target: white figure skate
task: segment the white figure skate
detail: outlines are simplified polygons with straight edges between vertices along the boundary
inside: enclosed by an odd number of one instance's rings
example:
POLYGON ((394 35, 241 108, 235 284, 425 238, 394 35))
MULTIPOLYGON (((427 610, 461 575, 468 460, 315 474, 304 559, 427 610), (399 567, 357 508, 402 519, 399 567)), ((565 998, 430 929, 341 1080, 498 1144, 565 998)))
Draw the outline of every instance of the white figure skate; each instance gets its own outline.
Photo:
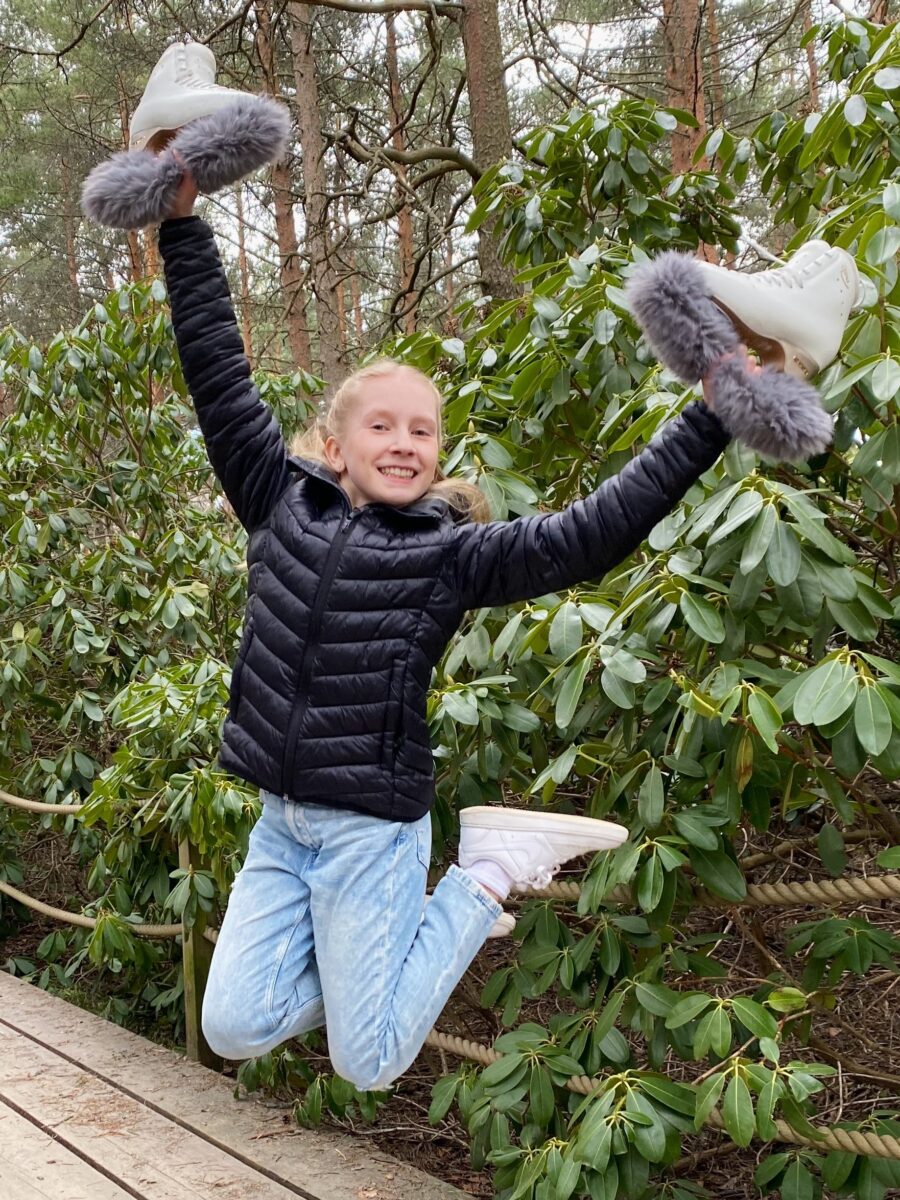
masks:
POLYGON ((763 362, 805 381, 810 379, 836 358, 851 308, 858 302, 860 288, 857 267, 850 253, 819 240, 804 243, 785 265, 750 275, 699 261, 698 266, 717 306, 726 314, 747 344, 759 352, 763 362))
POLYGON ((196 42, 170 44, 153 68, 140 102, 132 118, 129 133, 129 148, 158 150, 165 143, 167 135, 196 119, 214 114, 238 100, 246 100, 248 93, 215 84, 216 62, 213 53, 207 46, 196 42))

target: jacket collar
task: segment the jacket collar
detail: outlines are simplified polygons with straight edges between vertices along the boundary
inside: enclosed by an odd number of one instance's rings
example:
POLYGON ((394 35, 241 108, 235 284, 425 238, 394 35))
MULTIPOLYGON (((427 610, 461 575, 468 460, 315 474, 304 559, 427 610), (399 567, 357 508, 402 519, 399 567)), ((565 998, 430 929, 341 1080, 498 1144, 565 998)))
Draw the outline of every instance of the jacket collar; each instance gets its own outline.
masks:
MULTIPOLYGON (((450 510, 449 504, 443 499, 433 496, 426 496, 409 505, 401 507, 379 502, 373 502, 364 506, 368 509, 383 510, 387 509, 394 513, 404 516, 434 520, 440 520, 446 516, 450 510)), ((316 460, 290 455, 287 460, 294 468, 302 473, 322 481, 338 491, 345 502, 349 505, 349 498, 332 470, 316 460)))

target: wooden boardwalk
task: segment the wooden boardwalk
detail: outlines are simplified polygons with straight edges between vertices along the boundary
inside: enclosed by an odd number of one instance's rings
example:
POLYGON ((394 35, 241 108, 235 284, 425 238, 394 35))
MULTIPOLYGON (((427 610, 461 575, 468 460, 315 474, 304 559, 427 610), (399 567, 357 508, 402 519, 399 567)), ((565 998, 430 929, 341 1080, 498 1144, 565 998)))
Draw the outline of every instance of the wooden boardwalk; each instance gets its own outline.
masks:
POLYGON ((6 974, 0 972, 0 1200, 287 1200, 299 1196, 312 1200, 463 1200, 463 1193, 349 1135, 301 1129, 284 1121, 285 1108, 267 1106, 253 1099, 234 1100, 231 1080, 6 974))

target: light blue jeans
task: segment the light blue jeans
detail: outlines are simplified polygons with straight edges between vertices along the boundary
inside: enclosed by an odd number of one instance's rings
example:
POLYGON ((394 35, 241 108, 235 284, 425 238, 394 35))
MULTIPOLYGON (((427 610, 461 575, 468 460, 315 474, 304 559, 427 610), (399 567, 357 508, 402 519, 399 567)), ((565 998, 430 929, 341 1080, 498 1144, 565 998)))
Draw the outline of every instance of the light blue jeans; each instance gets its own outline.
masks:
POLYGON ((203 1003, 202 1028, 212 1050, 232 1061, 260 1055, 292 1037, 326 1024, 330 1059, 336 1072, 362 1090, 383 1088, 410 1067, 454 988, 486 938, 502 907, 455 864, 437 885, 422 918, 431 846, 431 813, 414 822, 393 822, 327 806, 297 804, 263 791, 263 814, 251 832, 247 858, 236 878, 216 945, 203 1003))

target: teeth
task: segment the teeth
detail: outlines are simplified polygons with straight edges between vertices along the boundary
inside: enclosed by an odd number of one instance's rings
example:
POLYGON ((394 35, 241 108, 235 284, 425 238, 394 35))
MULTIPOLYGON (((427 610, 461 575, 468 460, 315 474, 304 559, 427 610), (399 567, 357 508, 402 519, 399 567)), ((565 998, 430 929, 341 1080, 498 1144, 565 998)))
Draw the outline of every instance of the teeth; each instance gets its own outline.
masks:
POLYGON ((405 468, 379 468, 380 472, 384 474, 391 475, 396 477, 408 479, 413 477, 415 473, 411 469, 405 468))

